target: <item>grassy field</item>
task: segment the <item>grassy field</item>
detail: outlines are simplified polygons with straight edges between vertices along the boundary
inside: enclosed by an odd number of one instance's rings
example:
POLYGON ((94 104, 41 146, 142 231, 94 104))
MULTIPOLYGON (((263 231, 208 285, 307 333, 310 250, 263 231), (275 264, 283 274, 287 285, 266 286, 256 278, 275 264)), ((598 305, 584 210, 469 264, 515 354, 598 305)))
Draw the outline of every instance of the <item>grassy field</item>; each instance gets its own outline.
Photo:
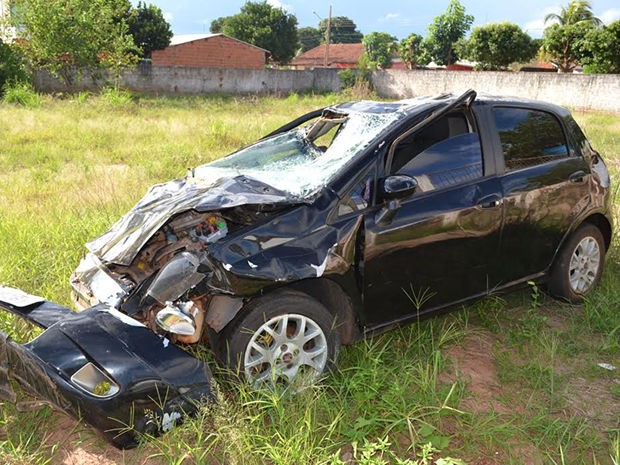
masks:
MULTIPOLYGON (((293 397, 285 392, 254 392, 221 379, 218 404, 164 437, 146 440, 137 450, 122 453, 107 446, 86 427, 23 396, 19 407, 0 402, 0 464, 90 463, 251 464, 460 464, 620 464, 620 370, 608 371, 597 364, 604 362, 620 367, 620 245, 616 234, 601 287, 583 306, 565 306, 545 296, 536 286, 508 295, 494 296, 450 314, 404 327, 343 349, 337 369, 314 388, 293 397)), ((306 111, 347 99, 341 95, 268 97, 144 98, 129 100, 113 93, 101 98, 83 94, 67 99, 44 98, 31 108, 0 103, 0 282, 70 305, 68 277, 84 251, 83 244, 103 232, 155 182, 182 176, 187 168, 209 161, 251 141, 306 111)), ((620 173, 620 116, 580 112, 575 115, 616 176, 620 173)), ((8 318, 0 314, 0 328, 14 336, 24 332, 8 318)), ((616 206, 620 199, 616 186, 616 206)))

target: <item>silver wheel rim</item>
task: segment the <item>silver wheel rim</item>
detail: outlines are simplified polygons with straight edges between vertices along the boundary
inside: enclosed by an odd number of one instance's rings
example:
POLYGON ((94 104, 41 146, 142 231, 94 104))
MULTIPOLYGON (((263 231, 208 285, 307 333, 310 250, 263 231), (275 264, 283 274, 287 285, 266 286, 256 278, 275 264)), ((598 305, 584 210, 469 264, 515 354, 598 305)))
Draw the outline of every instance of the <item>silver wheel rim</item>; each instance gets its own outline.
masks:
POLYGON ((582 294, 588 292, 592 287, 596 279, 599 270, 600 262, 600 250, 598 242, 592 237, 589 236, 582 239, 574 250, 570 260, 569 269, 569 280, 571 288, 575 293, 582 294))
POLYGON ((298 382, 302 377, 305 382, 315 381, 327 366, 328 349, 326 336, 320 326, 311 319, 300 314, 286 314, 272 318, 259 327, 250 340, 244 354, 244 372, 249 382, 255 385, 271 382, 283 381, 287 383, 298 382))

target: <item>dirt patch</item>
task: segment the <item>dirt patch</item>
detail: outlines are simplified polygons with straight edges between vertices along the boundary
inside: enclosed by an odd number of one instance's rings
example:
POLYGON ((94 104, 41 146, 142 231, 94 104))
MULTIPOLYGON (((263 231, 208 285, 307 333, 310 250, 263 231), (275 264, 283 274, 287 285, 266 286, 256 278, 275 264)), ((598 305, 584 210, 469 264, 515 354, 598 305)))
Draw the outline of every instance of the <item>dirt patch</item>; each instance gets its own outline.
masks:
POLYGON ((460 379, 467 383, 468 396, 463 401, 459 408, 476 413, 494 411, 498 413, 508 413, 512 410, 502 404, 498 399, 502 391, 501 385, 498 378, 494 362, 493 351, 494 346, 499 340, 487 331, 479 330, 465 337, 461 344, 447 348, 446 354, 451 362, 450 367, 440 375, 440 381, 450 383, 460 379))
MULTIPOLYGON (((620 401, 619 396, 614 396, 610 391, 610 385, 609 381, 601 378, 593 379, 587 379, 578 377, 570 380, 566 392, 566 397, 568 405, 572 414, 586 419, 600 431, 610 430, 620 427, 620 419, 618 407, 620 401)), ((620 380, 615 381, 620 384, 620 380)))
POLYGON ((122 451, 112 446, 99 437, 86 425, 58 412, 55 428, 45 437, 44 442, 55 449, 49 465, 113 465, 128 464, 135 465, 150 464, 157 465, 163 462, 149 458, 149 452, 140 449, 122 451))

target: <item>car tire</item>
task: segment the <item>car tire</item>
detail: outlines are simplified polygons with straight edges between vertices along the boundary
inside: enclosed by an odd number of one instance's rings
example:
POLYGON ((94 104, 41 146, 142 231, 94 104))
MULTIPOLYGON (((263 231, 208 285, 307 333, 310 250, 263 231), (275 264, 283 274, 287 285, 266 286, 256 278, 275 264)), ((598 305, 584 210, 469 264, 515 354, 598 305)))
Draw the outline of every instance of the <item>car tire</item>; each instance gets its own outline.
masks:
POLYGON ((335 318, 321 303, 304 293, 296 291, 282 291, 251 301, 234 320, 219 334, 214 348, 216 357, 225 367, 229 368, 252 384, 257 386, 280 383, 304 386, 313 382, 331 368, 337 356, 340 346, 339 332, 335 327, 335 318))
POLYGON ((597 285, 603 272, 605 257, 605 246, 602 234, 596 226, 585 222, 570 236, 559 252, 552 267, 548 287, 551 294, 572 303, 581 303, 584 297, 590 293, 597 285))

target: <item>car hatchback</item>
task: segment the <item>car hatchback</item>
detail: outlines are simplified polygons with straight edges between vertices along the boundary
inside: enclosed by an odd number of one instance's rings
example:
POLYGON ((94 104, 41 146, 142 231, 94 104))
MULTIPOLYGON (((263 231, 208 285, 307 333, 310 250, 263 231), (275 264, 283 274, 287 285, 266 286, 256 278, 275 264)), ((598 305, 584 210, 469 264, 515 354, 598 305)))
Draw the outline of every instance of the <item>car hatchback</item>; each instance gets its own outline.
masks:
POLYGON ((240 369, 253 383, 279 376, 291 380, 302 370, 318 376, 335 359, 340 343, 349 343, 368 333, 531 280, 547 280, 550 293, 575 303, 599 281, 610 240, 609 179, 605 166, 567 110, 554 105, 517 99, 479 97, 471 90, 459 97, 449 95, 396 102, 356 102, 338 105, 305 115, 252 145, 222 159, 197 168, 183 179, 153 187, 142 201, 105 234, 88 245, 90 253, 72 278, 78 305, 87 306, 103 301, 181 343, 208 341, 221 362, 240 369))
POLYGON ((545 284, 552 295, 577 303, 598 284, 611 241, 610 182, 606 166, 566 109, 550 104, 519 99, 479 96, 472 90, 460 96, 449 95, 392 102, 352 102, 321 109, 302 116, 246 148, 189 172, 184 178, 157 185, 102 236, 87 244, 89 251, 71 277, 76 306, 86 311, 79 313, 13 289, 0 287, 0 306, 47 329, 34 342, 21 346, 0 332, 0 396, 11 398, 9 373, 26 388, 85 419, 122 447, 135 443, 134 436, 109 433, 118 423, 133 424, 137 431, 151 431, 153 411, 169 425, 212 393, 210 368, 174 345, 208 343, 220 363, 237 371, 252 384, 316 380, 336 359, 340 346, 395 325, 425 317, 455 305, 534 280, 545 284), (155 402, 164 391, 168 397, 163 406, 155 402))

